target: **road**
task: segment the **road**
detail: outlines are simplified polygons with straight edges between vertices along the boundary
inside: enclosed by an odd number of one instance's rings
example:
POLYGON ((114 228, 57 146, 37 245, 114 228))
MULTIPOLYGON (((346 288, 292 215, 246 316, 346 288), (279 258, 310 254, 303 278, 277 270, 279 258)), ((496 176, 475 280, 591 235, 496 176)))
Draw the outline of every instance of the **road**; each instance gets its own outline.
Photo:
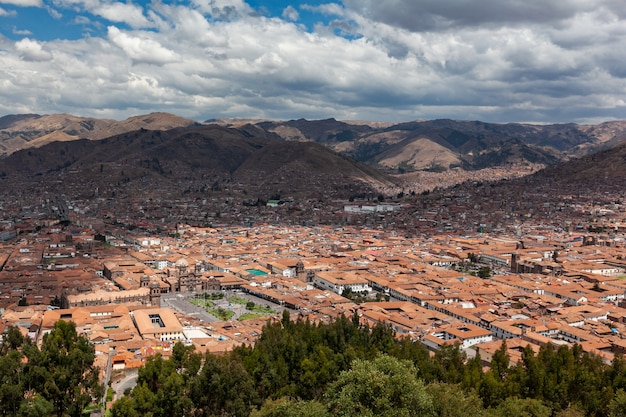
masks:
POLYGON ((118 382, 114 382, 112 386, 115 392, 115 399, 118 399, 124 396, 124 391, 127 389, 131 389, 135 387, 137 383, 138 375, 138 371, 136 370, 127 371, 126 376, 118 382))

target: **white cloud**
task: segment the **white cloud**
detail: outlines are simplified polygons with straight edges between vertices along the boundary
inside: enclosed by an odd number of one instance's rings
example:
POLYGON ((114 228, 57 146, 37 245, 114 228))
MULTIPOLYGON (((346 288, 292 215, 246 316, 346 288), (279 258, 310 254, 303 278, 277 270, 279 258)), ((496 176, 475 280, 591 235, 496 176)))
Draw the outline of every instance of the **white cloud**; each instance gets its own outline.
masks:
POLYGON ((227 21, 231 21, 243 16, 246 16, 253 13, 253 9, 243 0, 191 0, 191 3, 200 11, 210 15, 215 19, 227 21))
POLYGON ((315 6, 313 6, 308 4, 304 4, 300 7, 304 10, 321 13, 328 16, 346 16, 346 10, 340 5, 336 3, 327 3, 315 6))
POLYGON ((128 24, 131 28, 144 28, 150 26, 150 23, 143 13, 143 8, 137 5, 126 3, 115 2, 113 3, 103 3, 93 9, 93 13, 106 19, 112 22, 120 22, 128 24))
POLYGON ((18 29, 14 27, 12 31, 12 33, 16 35, 25 36, 32 35, 32 33, 30 30, 22 29, 18 29))
POLYGON ((51 17, 58 20, 62 18, 63 17, 62 13, 55 9, 51 7, 46 7, 46 9, 51 17))
POLYGON ((140 63, 145 63, 158 65, 162 65, 167 63, 174 62, 179 59, 176 53, 169 49, 164 47, 157 41, 148 37, 148 33, 140 33, 135 36, 130 35, 121 31, 113 25, 108 28, 108 38, 116 45, 120 48, 134 61, 140 63))
POLYGON ((42 7, 42 4, 43 5, 41 0, 0 0, 0 4, 9 4, 22 7, 42 7))
POLYGON ((283 10, 282 15, 283 18, 290 21, 298 21, 299 19, 299 14, 298 12, 294 7, 290 5, 283 10))
POLYGON ((41 44, 35 40, 32 40, 28 38, 25 38, 15 43, 15 48, 18 52, 23 60, 30 61, 48 61, 52 59, 52 54, 49 52, 44 50, 41 44))
POLYGON ((470 2, 466 0, 448 0, 444 2, 437 0, 396 0, 384 2, 376 0, 343 0, 344 5, 349 9, 367 18, 413 31, 448 30, 488 24, 493 27, 501 27, 524 24, 553 24, 570 18, 579 13, 587 12, 602 7, 609 7, 624 10, 623 6, 611 5, 607 0, 563 0, 556 2, 547 2, 543 0, 482 0, 470 2))
POLYGON ((224 116, 290 118, 339 118, 393 120, 446 117, 492 121, 572 121, 624 117, 626 74, 622 51, 626 50, 626 11, 619 1, 563 0, 566 7, 555 4, 547 5, 546 16, 536 20, 530 18, 539 1, 520 2, 488 0, 474 2, 479 11, 488 5, 498 8, 484 16, 468 9, 467 16, 461 16, 461 0, 451 0, 449 10, 431 1, 356 2, 351 0, 298 9, 325 16, 311 33, 286 12, 282 17, 260 17, 242 0, 197 0, 193 4, 153 2, 143 9, 133 3, 115 3, 92 0, 57 0, 57 5, 81 11, 83 22, 91 27, 104 21, 97 16, 132 27, 126 31, 110 23, 105 37, 91 35, 82 39, 40 42, 31 36, 14 44, 0 37, 0 88, 3 93, 0 114, 22 109, 40 113, 65 112, 123 118, 130 112, 163 110, 194 118, 224 116), (433 25, 414 25, 401 14, 411 17, 416 11, 419 4, 423 14, 438 17, 433 25), (505 10, 514 15, 501 17, 505 10))
POLYGON ((0 7, 0 16, 14 16, 17 14, 16 11, 8 11, 0 7))

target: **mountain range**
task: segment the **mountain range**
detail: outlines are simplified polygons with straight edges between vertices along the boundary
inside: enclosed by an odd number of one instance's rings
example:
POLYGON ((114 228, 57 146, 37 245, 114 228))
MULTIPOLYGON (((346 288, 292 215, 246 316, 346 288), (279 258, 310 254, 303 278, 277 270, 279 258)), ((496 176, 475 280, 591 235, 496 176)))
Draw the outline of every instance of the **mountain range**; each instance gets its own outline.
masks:
POLYGON ((392 171, 434 170, 440 171, 456 167, 473 170, 497 166, 533 164, 547 166, 612 147, 626 140, 626 121, 615 121, 594 125, 559 124, 549 125, 515 124, 496 124, 473 121, 440 120, 393 123, 303 119, 284 121, 238 119, 211 119, 201 123, 166 113, 153 113, 132 117, 122 121, 81 117, 63 114, 49 115, 24 114, 0 117, 0 155, 9 155, 21 149, 40 147, 51 142, 84 139, 97 140, 141 129, 164 131, 175 128, 213 124, 243 130, 253 127, 263 130, 266 136, 293 142, 316 142, 357 161, 392 171))
MULTIPOLYGON (((19 180, 45 178, 50 183, 58 182, 68 185, 72 178, 79 178, 78 185, 90 184, 87 189, 103 189, 111 185, 131 184, 138 191, 132 184, 150 183, 151 188, 191 190, 219 190, 232 187, 250 191, 252 195, 279 195, 288 190, 291 195, 302 193, 308 194, 346 197, 350 194, 373 193, 373 189, 393 185, 393 178, 376 169, 343 156, 320 144, 313 142, 288 142, 257 127, 249 125, 236 128, 191 123, 190 126, 161 130, 138 129, 97 140, 85 139, 54 141, 38 147, 28 147, 14 152, 0 161, 0 177, 19 180)), ((12 187, 13 181, 4 181, 4 185, 12 187)), ((92 134, 97 135, 94 128, 92 134)))
POLYGON ((13 115, 0 118, 0 179, 14 178, 3 184, 27 184, 30 179, 45 179, 43 185, 75 183, 78 188, 110 190, 111 195, 125 188, 130 196, 142 189, 154 193, 154 184, 175 194, 185 191, 236 190, 244 195, 269 197, 289 194, 316 198, 390 195, 405 189, 417 191, 449 186, 468 180, 478 181, 525 176, 542 168, 535 178, 543 182, 580 182, 588 185, 593 181, 620 183, 626 176, 626 121, 617 121, 594 125, 562 125, 494 124, 466 121, 440 120, 399 123, 344 122, 333 119, 284 121, 229 119, 212 119, 201 123, 166 113, 153 113, 120 121, 63 115, 13 115))
MULTIPOLYGON (((507 124, 495 124, 476 121, 456 121, 447 119, 427 121, 416 121, 393 124, 388 123, 344 122, 331 119, 312 121, 301 119, 283 122, 271 121, 260 121, 252 123, 267 131, 279 135, 285 140, 310 141, 321 143, 336 151, 360 161, 392 169, 409 170, 443 170, 455 167, 471 170, 481 169, 489 167, 522 164, 538 164, 546 166, 608 148, 626 140, 626 121, 617 121, 594 125, 559 124, 553 125, 507 124)), ((210 121, 227 126, 237 126, 237 120, 219 119, 210 121)))

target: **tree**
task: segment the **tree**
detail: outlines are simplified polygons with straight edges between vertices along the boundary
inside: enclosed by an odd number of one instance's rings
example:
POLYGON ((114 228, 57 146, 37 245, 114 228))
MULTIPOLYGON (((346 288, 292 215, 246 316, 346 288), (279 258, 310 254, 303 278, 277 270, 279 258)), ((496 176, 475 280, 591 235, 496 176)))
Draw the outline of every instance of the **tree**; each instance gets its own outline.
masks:
POLYGON ((134 388, 129 396, 123 397, 115 402, 111 410, 112 417, 155 417, 156 398, 156 394, 149 389, 145 383, 141 383, 134 388))
POLYGON ((260 402, 251 377, 246 371, 236 356, 232 354, 221 356, 207 354, 200 374, 192 382, 190 396, 195 409, 194 415, 201 416, 248 416, 254 406, 258 406, 260 402))
POLYGON ((9 326, 6 331, 2 339, 2 343, 0 343, 0 356, 4 356, 8 354, 8 353, 21 347, 25 341, 24 338, 18 328, 13 326, 9 326))
POLYGON ((614 397, 611 401, 609 405, 609 417, 626 417, 626 391, 621 389, 617 391, 614 397))
POLYGON ((18 415, 22 417, 47 417, 51 415, 54 411, 54 407, 51 402, 46 400, 39 394, 35 394, 23 401, 20 407, 18 415))
POLYGON ((478 277, 483 278, 487 278, 491 276, 491 269, 487 266, 483 266, 485 267, 481 267, 478 272, 478 277))
POLYGON ((437 368, 437 379, 442 382, 453 383, 458 383, 462 381, 464 364, 467 356, 461 351, 459 342, 453 345, 445 345, 435 353, 433 360, 437 368))
POLYGON ((301 361, 300 378, 297 395, 301 398, 305 399, 310 398, 318 398, 329 383, 335 380, 339 374, 339 370, 338 363, 340 359, 331 349, 325 346, 318 344, 310 354, 301 361))
POLYGON ((24 353, 28 359, 25 369, 28 387, 41 395, 42 399, 50 402, 53 406, 54 414, 60 417, 66 416, 80 417, 85 407, 95 399, 101 398, 104 392, 103 387, 99 384, 98 369, 94 367, 95 351, 93 347, 86 338, 77 334, 75 324, 70 322, 58 321, 52 331, 43 338, 41 350, 30 344, 24 346, 24 353))
POLYGON ((252 412, 249 417, 330 417, 331 415, 326 409, 324 405, 316 401, 298 401, 288 398, 281 398, 277 400, 266 400, 261 408, 252 412))
MULTIPOLYGON (((18 350, 11 350, 0 357, 0 415, 5 416, 12 416, 16 415, 21 406, 24 401, 23 368, 22 360, 23 356, 18 350)), ((6 340, 0 347, 5 348, 6 340)))
POLYGON ((416 370, 412 363, 406 361, 402 361, 387 355, 381 355, 370 361, 357 359, 353 362, 350 370, 342 372, 337 380, 329 385, 325 397, 330 413, 335 416, 352 416, 357 415, 365 417, 375 416, 388 417, 434 416, 432 401, 426 390, 423 382, 416 377, 416 370))
POLYGON ((505 340, 503 340, 499 349, 493 354, 491 362, 491 368, 497 380, 501 381, 505 379, 507 374, 509 370, 509 366, 510 358, 508 354, 508 350, 507 345, 505 340))
POLYGON ((581 409, 578 407, 574 405, 575 406, 569 406, 569 407, 554 414, 554 417, 585 417, 585 412, 581 409))
POLYGON ((426 386, 426 390, 432 398, 435 414, 438 417, 463 417, 468 416, 479 417, 484 414, 482 403, 478 395, 473 392, 467 392, 462 389, 460 385, 441 383, 432 383, 426 386))
POLYGON ((490 415, 494 417, 550 417, 552 413, 550 408, 545 405, 540 401, 535 399, 522 399, 511 397, 503 401, 495 410, 491 410, 490 415))

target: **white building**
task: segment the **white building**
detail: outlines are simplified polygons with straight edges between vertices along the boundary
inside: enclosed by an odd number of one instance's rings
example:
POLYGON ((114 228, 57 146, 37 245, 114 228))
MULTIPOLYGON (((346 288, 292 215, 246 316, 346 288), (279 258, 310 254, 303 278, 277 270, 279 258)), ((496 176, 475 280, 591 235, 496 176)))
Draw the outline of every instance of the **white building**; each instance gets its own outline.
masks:
POLYGON ((368 284, 368 279, 350 272, 335 272, 323 271, 316 274, 314 278, 314 285, 319 288, 332 291, 341 295, 345 289, 349 289, 355 292, 362 292, 364 291, 369 292, 373 289, 368 284))

